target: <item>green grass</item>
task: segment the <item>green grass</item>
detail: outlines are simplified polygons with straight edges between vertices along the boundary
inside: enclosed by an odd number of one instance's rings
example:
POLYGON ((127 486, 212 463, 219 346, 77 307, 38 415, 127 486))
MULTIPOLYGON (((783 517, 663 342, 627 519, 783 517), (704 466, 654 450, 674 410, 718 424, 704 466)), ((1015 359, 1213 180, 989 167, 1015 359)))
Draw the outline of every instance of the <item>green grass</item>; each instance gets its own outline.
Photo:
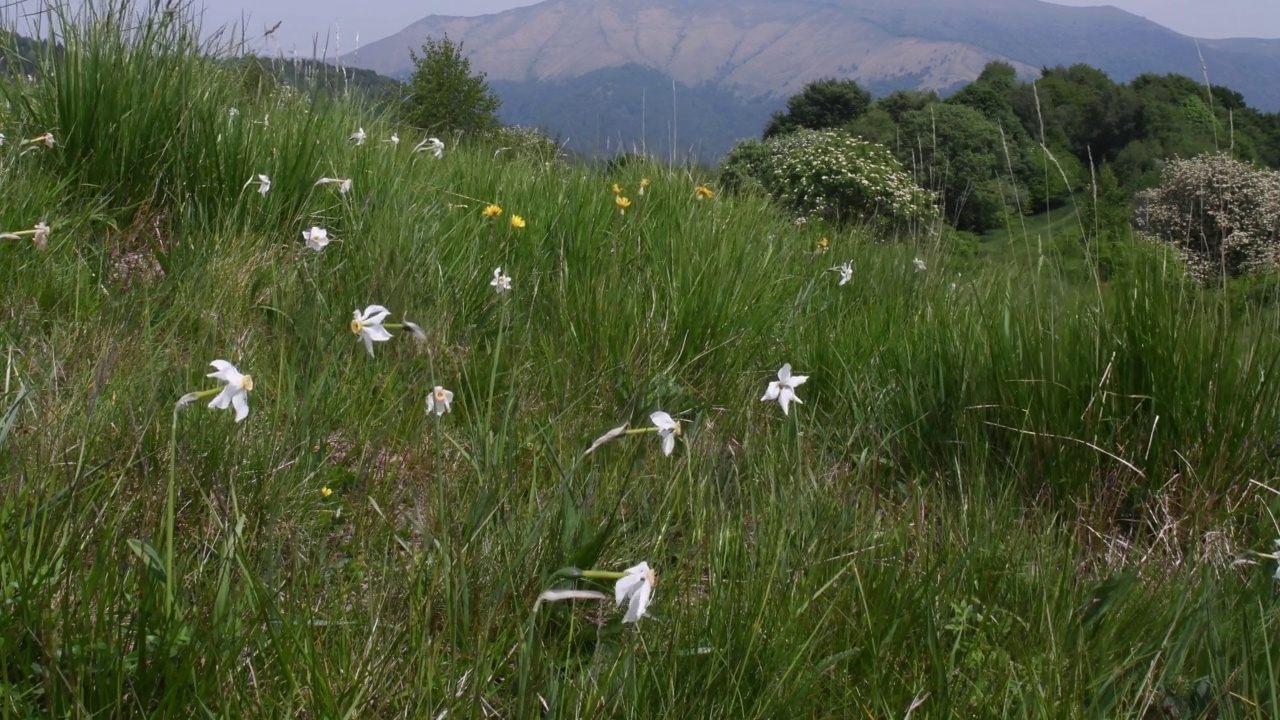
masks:
POLYGON ((754 197, 695 200, 696 172, 640 162, 611 174, 463 138, 441 160, 409 151, 419 138, 347 101, 321 102, 281 89, 264 91, 197 52, 190 26, 158 16, 134 25, 148 53, 110 24, 60 24, 68 52, 34 84, 4 79, 0 132, 17 139, 56 129, 55 149, 0 148, 0 232, 51 224, 50 248, 0 242, 0 327, 4 364, 0 422, 0 717, 824 717, 902 717, 917 699, 911 718, 1024 718, 1274 717, 1280 694, 1274 545, 1280 447, 1280 341, 1274 319, 1189 285, 1167 253, 1142 245, 1106 287, 1071 285, 1072 272, 1050 253, 1018 273, 990 261, 971 270, 950 246, 885 244, 856 231, 833 236, 829 253, 814 255, 815 236, 754 197), (619 571, 644 559, 659 573, 650 614, 631 626, 612 602, 533 604, 566 567, 619 571), (197 404, 172 414, 179 396, 218 385, 203 376, 217 357, 254 376, 247 421, 197 404), (348 328, 351 311, 377 302, 424 328, 424 342, 398 331, 369 357, 348 328), (624 437, 583 458, 591 439, 624 422, 641 428, 658 408, 683 420, 683 435, 669 458, 651 433, 624 437), (809 377, 789 415, 758 399, 784 361, 809 377), (320 254, 303 250, 300 233, 316 223, 339 239, 320 254), (436 384, 456 392, 453 411, 437 419, 423 404, 436 384), (320 176, 353 178, 351 194, 313 185, 320 176), (635 203, 621 216, 608 186, 617 181, 635 203), (265 198, 243 183, 260 171, 274 180, 265 198), (498 265, 514 280, 507 296, 488 285, 498 265), (839 287, 830 266, 854 262, 854 282, 839 287), (346 139, 360 125, 371 136, 361 148, 346 139), (505 209, 495 222, 480 215, 488 202, 505 209))

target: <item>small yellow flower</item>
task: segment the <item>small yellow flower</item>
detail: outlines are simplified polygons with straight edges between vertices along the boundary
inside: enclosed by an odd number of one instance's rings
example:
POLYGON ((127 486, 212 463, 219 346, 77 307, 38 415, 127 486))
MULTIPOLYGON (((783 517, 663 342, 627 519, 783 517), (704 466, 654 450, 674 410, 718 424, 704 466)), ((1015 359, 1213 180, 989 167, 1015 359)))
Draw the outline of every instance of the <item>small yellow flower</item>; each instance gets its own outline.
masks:
POLYGON ((829 248, 829 240, 823 236, 816 244, 817 250, 818 253, 826 252, 829 248))
POLYGON ((714 198, 715 192, 705 185, 698 185, 695 189, 695 197, 699 200, 714 198))
POLYGON ((518 215, 512 215, 510 219, 510 223, 513 228, 518 229, 522 229, 526 227, 526 223, 524 219, 518 215))
POLYGON ((648 178, 642 178, 639 185, 638 196, 644 196, 646 192, 647 187, 649 186, 650 182, 648 178))
POLYGON ((621 195, 622 189, 619 184, 615 183, 610 187, 615 195, 621 195))
POLYGON ((320 490, 321 495, 326 498, 330 497, 333 493, 333 492, 330 488, 326 486, 320 490))
POLYGON ((502 214, 502 209, 499 205, 490 204, 485 207, 483 214, 486 218, 496 218, 502 214))
POLYGON ((625 214, 627 208, 631 207, 631 200, 624 196, 618 195, 615 199, 615 203, 619 209, 621 214, 625 214))

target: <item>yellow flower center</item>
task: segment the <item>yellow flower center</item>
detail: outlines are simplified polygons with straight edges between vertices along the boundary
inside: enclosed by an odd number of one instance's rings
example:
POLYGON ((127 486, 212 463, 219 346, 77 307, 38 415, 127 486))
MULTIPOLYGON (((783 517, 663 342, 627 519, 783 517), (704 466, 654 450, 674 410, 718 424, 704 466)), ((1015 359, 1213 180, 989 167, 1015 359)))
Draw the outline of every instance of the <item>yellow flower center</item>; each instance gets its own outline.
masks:
POLYGON ((253 390, 254 385, 252 377, 249 375, 243 375, 241 382, 241 386, 244 391, 249 392, 253 390))
POLYGON ((441 389, 434 391, 434 396, 436 400, 440 402, 444 402, 446 398, 445 391, 441 389))
POLYGON ((644 575, 645 579, 651 588, 656 587, 656 572, 651 568, 646 571, 644 575))
POLYGON ((350 325, 351 331, 356 335, 361 335, 363 328, 363 323, 358 319, 353 319, 350 325))

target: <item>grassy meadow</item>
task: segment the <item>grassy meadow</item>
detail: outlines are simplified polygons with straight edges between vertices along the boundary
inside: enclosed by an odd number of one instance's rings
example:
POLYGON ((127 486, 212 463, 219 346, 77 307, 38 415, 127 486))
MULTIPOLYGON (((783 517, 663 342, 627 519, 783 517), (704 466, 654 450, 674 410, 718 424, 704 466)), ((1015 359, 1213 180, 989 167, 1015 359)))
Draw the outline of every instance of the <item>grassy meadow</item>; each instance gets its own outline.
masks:
POLYGON ((183 14, 125 8, 47 20, 63 46, 32 77, 0 77, 0 233, 51 227, 44 250, 27 233, 0 246, 0 717, 613 718, 1269 718, 1280 714, 1280 606, 1275 559, 1280 489, 1280 327, 1275 314, 1189 284, 1173 254, 1135 241, 1109 281, 1090 280, 1049 251, 1057 225, 1014 226, 995 257, 958 254, 938 229, 904 240, 796 223, 756 196, 696 196, 709 171, 637 160, 604 170, 566 161, 510 135, 447 139, 443 157, 412 150, 425 136, 373 114, 354 98, 309 97, 212 58, 183 14), (575 569, 618 572, 644 561, 657 572, 650 605, 638 622, 626 624, 611 581, 577 577, 575 569), (182 395, 221 387, 208 363, 221 358, 254 378, 245 421, 202 400, 174 409, 182 395), (350 327, 352 312, 376 303, 422 328, 423 339, 399 328, 370 355, 350 327), (583 455, 611 427, 649 428, 656 410, 682 423, 671 456, 653 431, 627 434, 583 455), (787 412, 761 398, 785 362, 807 378, 787 412), (601 590, 608 599, 534 603, 550 589, 601 590), (450 413, 427 411, 434 386, 454 392, 450 413), (317 253, 302 238, 315 225, 333 241, 317 253), (491 285, 496 267, 511 279, 508 293, 491 285), (317 179, 351 179, 350 192, 317 179), (632 202, 620 213, 612 185, 632 202), (853 264, 847 285, 833 266, 853 264))

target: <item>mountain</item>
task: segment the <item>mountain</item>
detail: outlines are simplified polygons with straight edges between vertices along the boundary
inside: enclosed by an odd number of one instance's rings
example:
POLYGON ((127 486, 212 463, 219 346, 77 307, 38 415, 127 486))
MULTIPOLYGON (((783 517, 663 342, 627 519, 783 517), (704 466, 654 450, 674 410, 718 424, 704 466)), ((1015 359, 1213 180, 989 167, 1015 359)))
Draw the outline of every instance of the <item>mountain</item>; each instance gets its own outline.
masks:
MULTIPOLYGON (((900 89, 936 90, 944 95, 975 79, 989 61, 1009 62, 1024 80, 1038 76, 1041 68, 1085 62, 1121 82, 1143 73, 1175 73, 1202 80, 1206 71, 1212 83, 1239 91, 1251 106, 1268 111, 1280 110, 1280 41, 1244 39, 1199 41, 1114 7, 1066 7, 1036 0, 547 0, 539 4, 478 17, 429 16, 342 59, 345 64, 403 78, 413 70, 408 54, 430 37, 461 41, 474 69, 483 71, 504 101, 526 109, 540 105, 581 121, 604 112, 591 103, 606 96, 634 103, 654 96, 626 84, 623 68, 647 68, 663 75, 679 97, 714 90, 738 97, 742 106, 723 110, 738 115, 732 126, 755 122, 757 135, 767 112, 811 80, 825 76, 852 77, 877 95, 900 89)), ((531 110, 507 108, 503 120, 564 131, 531 110)), ((680 137, 697 138, 702 128, 687 123, 680 137)), ((611 138, 619 128, 603 126, 598 133, 611 138)), ((724 145, 723 137, 708 145, 724 145)))
POLYGON ((589 156, 609 156, 621 151, 640 150, 660 158, 689 158, 711 163, 725 154, 738 139, 758 135, 772 112, 785 106, 782 99, 769 97, 743 98, 728 89, 708 83, 694 88, 675 82, 660 71, 637 64, 596 70, 572 79, 523 81, 495 80, 489 84, 502 100, 500 119, 507 124, 538 126, 550 130, 570 149, 589 156))
POLYGON ((493 80, 560 80, 631 63, 653 68, 690 87, 711 83, 746 97, 791 95, 817 76, 848 76, 866 85, 892 85, 946 91, 974 79, 988 61, 1003 60, 1030 77, 1046 66, 1087 63, 1123 82, 1143 72, 1175 73, 1202 78, 1201 53, 1212 82, 1242 92, 1250 104, 1263 110, 1280 110, 1280 41, 1238 39, 1197 41, 1114 7, 1066 7, 1036 0, 547 0, 539 4, 480 17, 429 16, 344 58, 345 63, 400 77, 412 70, 407 50, 419 47, 426 38, 446 35, 464 43, 474 66, 493 80))

